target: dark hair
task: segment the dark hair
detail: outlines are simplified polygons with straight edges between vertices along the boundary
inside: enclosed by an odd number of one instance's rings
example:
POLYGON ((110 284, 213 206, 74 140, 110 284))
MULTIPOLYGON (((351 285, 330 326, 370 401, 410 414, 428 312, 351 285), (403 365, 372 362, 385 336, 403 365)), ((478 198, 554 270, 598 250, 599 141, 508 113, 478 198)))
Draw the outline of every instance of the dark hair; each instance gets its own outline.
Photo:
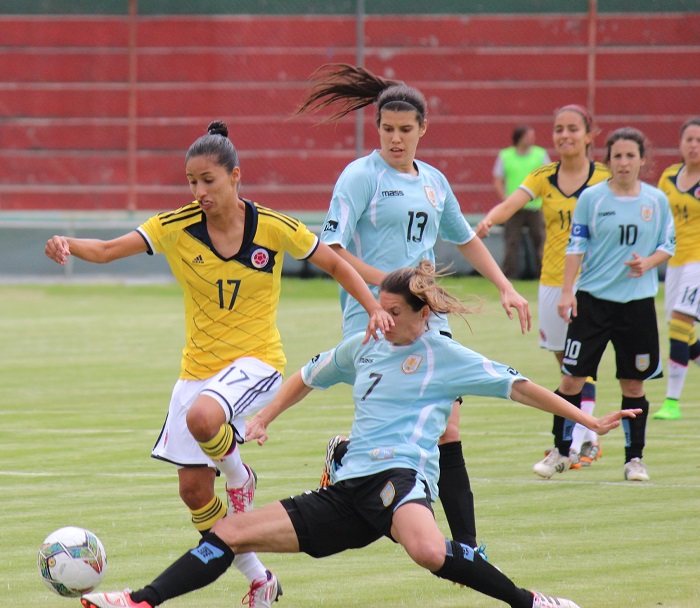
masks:
POLYGON ((512 137, 513 146, 517 146, 521 140, 528 132, 533 130, 532 126, 526 125, 519 125, 513 130, 512 137))
POLYGON ((228 137, 228 128, 225 122, 221 121, 214 121, 209 124, 207 134, 200 137, 190 146, 186 154, 186 163, 191 157, 207 156, 212 157, 218 165, 226 168, 229 173, 233 172, 234 167, 239 166, 237 151, 228 137))
POLYGON ((614 143, 621 140, 628 140, 637 143, 641 159, 644 158, 646 150, 646 140, 644 134, 638 129, 630 127, 624 127, 614 130, 608 137, 606 143, 607 152, 606 155, 606 162, 610 161, 611 148, 614 143))
MULTIPOLYGON (((582 118, 585 127, 586 133, 593 133, 593 118, 589 111, 583 106, 576 104, 568 104, 555 110, 554 115, 555 119, 560 114, 565 111, 571 111, 577 114, 582 118)), ((592 143, 586 145, 586 154, 590 156, 591 152, 592 143)))
POLYGON ((584 122, 586 129, 587 134, 593 131, 593 120, 592 116, 588 110, 584 107, 580 105, 576 104, 568 104, 555 110, 554 114, 555 118, 561 113, 565 111, 572 111, 580 115, 584 122))
POLYGON ((442 314, 451 313, 461 315, 468 313, 476 312, 476 308, 469 308, 460 300, 448 292, 442 287, 436 283, 436 278, 444 275, 436 271, 432 262, 423 259, 417 267, 406 267, 398 269, 386 275, 380 285, 380 291, 402 296, 413 311, 417 312, 427 305, 433 312, 442 314))
POLYGON ((401 81, 384 79, 365 69, 347 64, 325 64, 312 73, 310 80, 314 83, 297 110, 296 115, 307 112, 312 113, 331 106, 337 103, 339 107, 324 122, 337 120, 353 111, 375 103, 377 107, 376 123, 379 127, 382 109, 393 111, 415 111, 419 125, 424 123, 427 113, 427 101, 421 92, 401 81))
POLYGON ((681 127, 680 132, 680 139, 682 139, 685 131, 688 127, 693 126, 700 126, 700 117, 691 117, 685 121, 681 127))

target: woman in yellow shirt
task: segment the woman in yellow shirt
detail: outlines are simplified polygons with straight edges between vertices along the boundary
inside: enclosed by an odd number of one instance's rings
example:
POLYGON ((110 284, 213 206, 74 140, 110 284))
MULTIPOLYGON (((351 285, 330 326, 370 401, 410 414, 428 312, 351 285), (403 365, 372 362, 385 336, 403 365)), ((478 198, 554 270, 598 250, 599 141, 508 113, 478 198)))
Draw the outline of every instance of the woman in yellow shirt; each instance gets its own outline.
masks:
MULTIPOLYGON (((493 225, 502 224, 533 199, 541 198, 546 233, 538 294, 539 306, 539 345, 553 352, 560 367, 562 362, 567 328, 567 324, 558 316, 557 307, 561 294, 566 247, 569 237, 574 208, 581 193, 588 187, 607 179, 610 175, 607 167, 588 158, 593 136, 592 131, 593 121, 589 112, 581 106, 572 104, 557 109, 554 114, 553 144, 561 160, 543 166, 533 171, 509 197, 491 209, 477 227, 477 234, 483 238, 488 236, 493 225)), ((534 472, 543 477, 550 477, 555 472, 563 472, 572 466, 576 468, 588 464, 600 456, 600 448, 596 435, 588 433, 584 427, 577 427, 575 433, 572 429, 563 434, 572 442, 571 455, 564 445, 555 445, 543 461, 535 465, 534 472)), ((593 412, 595 401, 595 387, 590 381, 584 389, 581 408, 589 414, 593 412)), ((554 427, 568 424, 565 420, 555 416, 554 427)))
POLYGON ((669 328, 670 348, 666 399, 661 409, 652 416, 656 419, 673 420, 682 418, 678 403, 685 381, 689 360, 700 365, 700 344, 697 339, 694 326, 700 315, 700 116, 685 120, 680 133, 680 150, 683 162, 672 165, 664 171, 657 185, 669 198, 676 228, 676 251, 673 257, 669 260, 665 278, 665 308, 669 328))

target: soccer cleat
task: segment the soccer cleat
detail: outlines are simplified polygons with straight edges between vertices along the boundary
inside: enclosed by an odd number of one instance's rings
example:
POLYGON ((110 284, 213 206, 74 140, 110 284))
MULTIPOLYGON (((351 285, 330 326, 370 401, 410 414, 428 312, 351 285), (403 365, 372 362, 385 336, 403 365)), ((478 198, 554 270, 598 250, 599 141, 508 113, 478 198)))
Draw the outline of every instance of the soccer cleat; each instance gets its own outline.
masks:
POLYGON ((131 590, 127 589, 122 592, 91 593, 83 595, 80 600, 84 608, 153 608, 146 601, 137 603, 132 600, 130 596, 131 590))
POLYGON ((570 464, 570 469, 580 469, 582 465, 580 455, 574 450, 570 450, 569 456, 570 464))
POLYGON ((270 608, 273 602, 278 601, 279 597, 283 595, 282 588, 276 576, 269 571, 266 571, 266 578, 260 578, 253 581, 248 592, 242 599, 242 604, 247 605, 251 608, 270 608))
POLYGON ((533 601, 532 608, 580 608, 580 606, 571 600, 550 596, 546 596, 537 592, 532 592, 533 596, 533 601))
POLYGON ((239 513, 251 510, 253 507, 254 494, 257 483, 257 476, 253 470, 247 465, 242 463, 248 472, 248 480, 242 486, 238 487, 230 488, 226 484, 227 504, 227 515, 234 513, 239 513))
POLYGON ((550 451, 544 459, 534 465, 533 470, 534 473, 544 478, 551 478, 554 473, 562 473, 569 469, 571 462, 568 456, 562 456, 556 447, 550 451))
POLYGON ((332 475, 337 468, 337 465, 335 459, 335 453, 339 445, 349 440, 347 437, 341 435, 337 435, 328 441, 324 466, 319 484, 319 488, 329 487, 333 482, 332 475))
POLYGON ((648 474, 646 466, 643 463, 640 458, 635 457, 624 465, 624 475, 626 480, 633 481, 649 481, 650 478, 648 474))
POLYGON ((583 467, 587 467, 591 466, 592 462, 597 460, 602 457, 603 453, 602 448, 599 442, 593 443, 589 441, 582 443, 580 458, 580 465, 583 467))
POLYGON ((681 418, 681 412, 678 404, 678 400, 667 398, 659 411, 652 415, 653 419, 668 420, 677 420, 681 418))

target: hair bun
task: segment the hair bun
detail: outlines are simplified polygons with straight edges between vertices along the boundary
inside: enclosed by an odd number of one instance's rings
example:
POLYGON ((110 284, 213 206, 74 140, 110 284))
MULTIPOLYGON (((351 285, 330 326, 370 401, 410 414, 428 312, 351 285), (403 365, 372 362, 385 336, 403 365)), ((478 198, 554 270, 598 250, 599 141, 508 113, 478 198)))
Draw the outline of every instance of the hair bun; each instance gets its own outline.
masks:
POLYGON ((218 120, 210 123, 207 130, 208 134, 213 135, 220 135, 227 138, 229 133, 228 128, 225 122, 218 120))

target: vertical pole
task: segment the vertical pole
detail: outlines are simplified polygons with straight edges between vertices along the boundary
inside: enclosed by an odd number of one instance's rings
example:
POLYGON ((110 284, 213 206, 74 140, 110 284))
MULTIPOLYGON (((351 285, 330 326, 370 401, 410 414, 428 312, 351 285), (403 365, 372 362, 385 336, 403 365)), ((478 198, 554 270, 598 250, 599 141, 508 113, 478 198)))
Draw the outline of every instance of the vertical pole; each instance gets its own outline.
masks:
MULTIPOLYGON (((364 0, 357 0, 356 13, 356 22, 357 34, 356 43, 357 47, 356 52, 356 62, 358 67, 364 67, 364 62, 365 40, 364 36, 365 32, 365 5, 364 0)), ((356 151, 356 158, 362 156, 364 152, 364 112, 362 108, 355 112, 355 129, 356 151)))
POLYGON ((595 116, 596 110, 595 106, 596 96, 596 65, 597 43, 597 0, 589 0, 588 31, 588 50, 587 73, 587 107, 593 116, 595 116))
POLYGON ((128 174, 127 197, 127 210, 134 213, 137 208, 137 83, 138 76, 137 71, 137 26, 138 0, 129 0, 128 37, 128 106, 127 129, 128 136, 127 147, 127 170, 128 174))

